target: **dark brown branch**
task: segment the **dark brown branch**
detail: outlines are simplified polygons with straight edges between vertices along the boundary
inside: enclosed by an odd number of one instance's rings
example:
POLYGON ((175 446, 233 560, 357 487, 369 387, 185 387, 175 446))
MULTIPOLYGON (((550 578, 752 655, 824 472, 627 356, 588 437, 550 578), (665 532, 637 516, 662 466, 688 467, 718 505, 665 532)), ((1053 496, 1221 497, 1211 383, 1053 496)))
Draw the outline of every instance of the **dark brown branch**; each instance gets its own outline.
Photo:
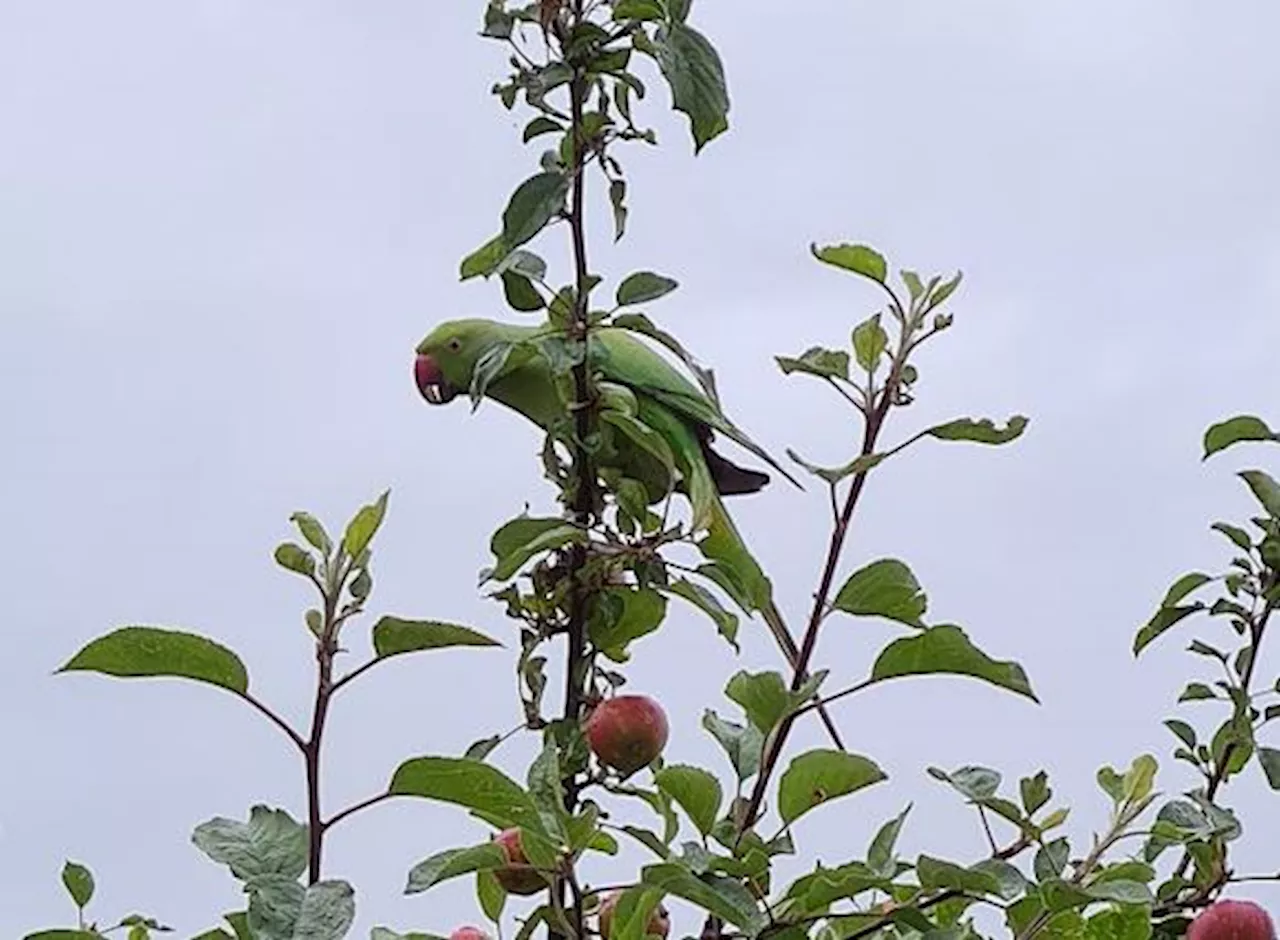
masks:
MULTIPOLYGON (((822 621, 827 611, 829 599, 850 526, 870 471, 865 469, 854 476, 842 509, 833 527, 822 573, 793 674, 792 691, 796 690, 802 685, 815 649, 822 621)), ((739 830, 738 839, 755 824, 767 789, 797 714, 786 716, 770 738, 739 830)), ((866 419, 860 456, 872 454, 893 402, 907 345, 904 337, 903 346, 895 360, 878 403, 866 419)))

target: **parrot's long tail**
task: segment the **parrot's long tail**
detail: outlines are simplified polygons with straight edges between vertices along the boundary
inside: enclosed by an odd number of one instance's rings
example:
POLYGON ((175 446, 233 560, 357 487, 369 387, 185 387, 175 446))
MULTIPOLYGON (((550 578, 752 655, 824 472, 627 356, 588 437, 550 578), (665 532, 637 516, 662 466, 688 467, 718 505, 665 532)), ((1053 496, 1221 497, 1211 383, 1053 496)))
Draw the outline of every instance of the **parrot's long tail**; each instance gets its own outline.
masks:
POLYGON ((749 494, 758 492, 770 483, 770 476, 765 473, 738 466, 712 449, 708 442, 702 441, 701 445, 704 458, 717 490, 721 496, 749 494))

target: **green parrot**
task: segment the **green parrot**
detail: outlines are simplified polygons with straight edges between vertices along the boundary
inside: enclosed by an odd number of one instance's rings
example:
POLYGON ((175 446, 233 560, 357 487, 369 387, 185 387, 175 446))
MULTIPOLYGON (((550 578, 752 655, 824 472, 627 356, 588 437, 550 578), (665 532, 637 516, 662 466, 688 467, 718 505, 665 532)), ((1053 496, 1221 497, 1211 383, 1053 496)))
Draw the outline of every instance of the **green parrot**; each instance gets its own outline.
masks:
MULTIPOLYGON (((750 612, 759 611, 793 668, 800 652, 773 601, 770 585, 726 511, 721 496, 756 493, 771 481, 768 474, 740 467, 711 448, 717 430, 769 464, 798 487, 798 483, 773 458, 726 417, 717 404, 629 329, 602 327, 590 332, 589 357, 601 399, 600 420, 616 431, 597 459, 602 470, 612 468, 644 485, 650 504, 666 498, 673 487, 690 498, 694 530, 707 532, 699 549, 736 583, 735 599, 750 612)), ((420 394, 431 404, 445 404, 474 387, 478 372, 484 376, 482 394, 518 412, 547 431, 569 419, 554 370, 538 344, 554 344, 566 356, 569 349, 557 331, 545 325, 524 326, 483 319, 463 319, 441 322, 416 346, 415 377, 420 394)), ((829 715, 821 708, 821 716, 836 744, 843 747, 829 715)))

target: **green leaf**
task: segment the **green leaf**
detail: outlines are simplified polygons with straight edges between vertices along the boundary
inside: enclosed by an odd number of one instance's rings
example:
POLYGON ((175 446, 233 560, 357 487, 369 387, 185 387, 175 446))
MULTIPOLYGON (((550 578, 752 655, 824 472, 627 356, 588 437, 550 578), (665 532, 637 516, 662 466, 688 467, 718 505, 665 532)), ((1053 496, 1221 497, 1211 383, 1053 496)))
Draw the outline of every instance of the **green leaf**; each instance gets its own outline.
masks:
POLYGON ((390 491, 384 491, 374 503, 360 508, 348 524, 343 537, 343 548, 351 558, 358 559, 368 547, 384 519, 390 491))
POLYGON ((87 671, 123 678, 146 677, 184 678, 217 686, 243 696, 248 688, 248 674, 241 660, 229 649, 199 635, 151 627, 133 626, 118 629, 87 644, 57 672, 87 671))
POLYGON ((1257 470, 1246 470, 1238 474, 1247 484, 1259 502, 1272 518, 1280 518, 1280 483, 1263 471, 1257 470))
POLYGON ((992 878, 996 885, 995 893, 1006 901, 1014 900, 1025 892, 1027 885, 1027 879, 1016 867, 1005 861, 993 858, 981 861, 971 867, 969 871, 992 878))
POLYGON ((953 294, 960 284, 963 276, 962 272, 957 271, 956 275, 949 281, 940 285, 933 291, 928 301, 930 309, 936 308, 944 302, 953 294))
POLYGON ((763 917, 754 899, 744 886, 733 879, 709 875, 699 878, 682 865, 675 863, 662 863, 647 866, 641 870, 641 883, 683 899, 735 926, 749 931, 763 925, 763 917))
POLYGON ((740 781, 745 781, 754 775, 759 770, 764 740, 763 734, 753 725, 741 725, 722 719, 712 710, 708 709, 703 714, 702 725, 717 741, 724 748, 740 781))
POLYGON ((1211 576, 1200 572, 1192 572, 1182 576, 1174 582, 1168 590, 1161 604, 1162 607, 1173 607, 1191 593, 1200 587, 1214 580, 1211 576))
POLYGON ((716 625, 718 633, 736 649, 739 626, 739 618, 723 606, 713 593, 705 588, 686 579, 682 578, 671 583, 667 589, 670 594, 680 597, 704 612, 716 625))
POLYGON ((1070 852, 1070 845, 1067 839, 1060 838, 1044 844, 1037 852, 1033 864, 1034 873, 1038 881, 1045 882, 1059 877, 1068 863, 1070 852))
POLYGON ((1022 667, 1015 662, 993 660, 972 644, 962 629, 954 625, 940 625, 926 629, 922 634, 897 640, 885 647, 873 666, 871 680, 878 681, 914 675, 947 674, 971 676, 1039 702, 1022 667))
POLYGON ((1217 696, 1213 689, 1204 683, 1194 682, 1190 682, 1185 688, 1178 698, 1178 702, 1216 699, 1217 696))
POLYGON ((391 616, 382 616, 375 624, 372 630, 372 639, 377 658, 385 658, 411 652, 460 647, 493 647, 503 645, 497 641, 468 627, 445 622, 409 620, 391 616))
POLYGON ((256 878, 247 888, 249 895, 248 918, 247 922, 251 936, 256 940, 292 940, 306 894, 306 889, 294 879, 279 875, 266 875, 256 878))
POLYGON ((1137 804, 1150 795, 1158 768, 1158 764, 1153 756, 1145 754, 1134 759, 1124 778, 1124 797, 1132 804, 1137 804))
POLYGON ((852 335, 852 343, 857 363, 869 373, 874 373, 888 346, 889 338, 880 321, 880 314, 876 314, 854 328, 852 335))
POLYGON ((884 460, 886 455, 882 454, 869 454, 860 456, 846 464, 838 467, 822 467, 809 462, 804 459, 792 449, 788 448, 786 452, 790 459, 812 474, 833 485, 850 476, 859 473, 868 472, 884 460))
POLYGON ((1274 790, 1280 790, 1280 749, 1259 746, 1256 751, 1257 760, 1265 775, 1269 786, 1274 790))
POLYGON ((812 809, 824 803, 852 793, 887 779, 882 770, 871 760, 863 756, 835 750, 815 749, 795 757, 782 777, 779 784, 778 811, 785 824, 790 824, 812 809))
POLYGON ((1140 882, 1129 880, 1118 879, 1091 884, 1085 889, 1092 897, 1101 900, 1107 900, 1128 905, 1150 905, 1154 903, 1154 897, 1148 886, 1140 882))
POLYGON ((627 221, 629 212, 626 205, 627 183, 621 179, 615 179, 610 182, 609 195, 614 223, 615 233, 614 240, 619 242, 625 234, 627 221))
POLYGON ((582 544, 587 540, 582 530, 560 518, 542 518, 520 517, 505 524, 495 532, 491 540, 491 548, 496 560, 495 567, 487 573, 486 580, 506 581, 513 577, 528 560, 543 551, 562 547, 571 543, 582 544))
POLYGON ((264 805, 256 805, 251 808, 247 823, 218 816, 197 826, 192 835, 192 842, 213 861, 228 866, 236 879, 244 881, 270 875, 294 880, 306 870, 308 862, 308 830, 282 809, 273 810, 264 805))
POLYGON ((491 841, 475 846, 442 851, 417 864, 410 870, 405 891, 406 895, 421 893, 442 882, 472 872, 503 867, 506 863, 506 854, 502 847, 491 841))
POLYGON ((947 441, 966 441, 991 445, 1000 445, 1013 441, 1023 434, 1029 422, 1027 416, 1012 416, 1003 428, 997 428, 990 418, 977 421, 970 419, 959 419, 932 427, 924 433, 937 439, 947 441))
POLYGON ((460 266, 460 281, 465 281, 478 276, 488 277, 493 273, 507 256, 509 251, 503 240, 503 236, 499 234, 490 240, 463 259, 460 266))
POLYGON ((93 896, 95 887, 93 875, 86 866, 67 860, 62 870, 61 877, 63 885, 77 907, 82 910, 88 905, 93 896))
POLYGON ((660 0, 616 0, 613 12, 614 18, 619 21, 628 20, 645 21, 662 20, 667 17, 660 0))
POLYGON ((1252 544, 1250 537, 1244 529, 1224 522, 1216 522, 1210 528, 1223 534, 1237 547, 1247 552, 1251 550, 1252 544))
POLYGON ((1200 601, 1189 605, 1159 608, 1155 614, 1135 635, 1133 649, 1135 657, 1147 646, 1182 620, 1206 608, 1200 601))
POLYGON ((498 265, 495 273, 503 273, 510 272, 521 275, 533 281, 544 281, 547 274, 547 262, 534 252, 523 249, 516 249, 508 254, 498 265))
POLYGON ((549 133, 562 133, 566 130, 560 123, 545 116, 540 115, 534 118, 527 124, 522 133, 522 142, 526 143, 541 135, 549 133))
POLYGON ((238 911, 224 914, 224 919, 232 929, 236 936, 236 940, 253 940, 249 929, 248 920, 248 912, 247 911, 238 911))
POLYGON ((881 559, 868 564, 850 576, 838 593, 833 605, 837 609, 854 615, 867 616, 879 616, 915 627, 924 628, 921 618, 927 608, 927 597, 912 572, 903 562, 893 559, 881 559))
POLYGON ((701 768, 685 765, 669 765, 655 773, 655 781, 660 790, 668 794, 688 815, 701 834, 705 836, 710 833, 715 824, 723 798, 721 786, 714 776, 701 768))
POLYGON ((1204 449, 1203 460, 1240 442, 1271 441, 1280 441, 1280 436, 1270 429, 1264 421, 1254 416, 1241 415, 1213 425, 1205 431, 1203 443, 1204 449))
POLYGON ((626 662, 629 658, 628 647, 631 642, 658 629, 665 617, 668 601, 654 589, 610 588, 600 592, 596 597, 597 615, 592 617, 588 625, 591 641, 601 653, 616 662, 626 662), (604 609, 609 611, 607 616, 603 614, 604 609))
POLYGON ((509 306, 517 312, 534 312, 542 309, 547 306, 546 301, 529 278, 524 275, 511 271, 504 271, 501 276, 504 290, 504 296, 509 306))
POLYGON ((307 888, 291 940, 340 940, 347 935, 355 916, 354 890, 348 882, 337 880, 324 880, 311 885, 307 888))
POLYGON ((1150 882, 1155 876, 1155 869, 1150 865, 1144 862, 1136 860, 1128 860, 1109 865, 1101 870, 1091 879, 1091 883, 1097 883, 1105 881, 1122 880, 1138 881, 1143 883, 1150 882))
POLYGON ((477 874, 475 892, 482 911, 489 920, 495 924, 499 923, 508 896, 506 891, 498 881, 493 872, 480 870, 477 874))
POLYGON ((884 284, 887 276, 887 264, 885 258, 869 246, 845 244, 821 247, 811 244, 811 253, 820 261, 884 284))
POLYGON ((69 861, 63 865, 63 886, 81 911, 88 905, 93 898, 93 873, 81 864, 69 861))
POLYGON ((542 172, 522 182, 513 193, 503 214, 502 242, 509 249, 517 248, 534 238, 553 218, 562 211, 569 188, 569 179, 565 174, 558 172, 542 172))
POLYGON ((1002 891, 1002 881, 991 871, 968 868, 957 864, 921 854, 917 859, 916 870, 922 887, 927 891, 950 890, 973 894, 989 894, 1000 895, 1002 891))
POLYGON ((621 282, 616 293, 616 302, 619 307, 641 304, 658 299, 677 289, 678 282, 670 278, 648 271, 642 271, 630 275, 621 282))
POLYGON ((1047 804, 1052 795, 1052 790, 1049 786, 1047 773, 1042 770, 1037 772, 1033 777, 1021 778, 1019 788, 1023 807, 1028 815, 1032 815, 1047 804))
POLYGON ((672 93, 674 109, 688 116, 697 154, 705 145, 728 129, 728 115, 730 104, 722 61, 715 48, 701 33, 681 22, 671 22, 659 28, 653 38, 652 44, 656 59, 672 93))
POLYGON ((906 819, 912 808, 910 803, 901 814, 885 823, 877 832, 869 847, 867 855, 867 866, 874 873, 891 879, 896 873, 894 848, 906 819))
POLYGON ((791 700, 790 692, 779 673, 772 671, 754 674, 739 670, 729 681, 725 689, 726 697, 742 706, 749 721, 763 734, 768 734, 786 714, 791 700))
POLYGON ((1118 773, 1111 766, 1102 766, 1096 773, 1096 780, 1100 788, 1117 803, 1121 802, 1124 798, 1124 776, 1118 773))
POLYGON ((25 936, 22 940, 103 940, 103 935, 96 931, 88 930, 58 928, 38 931, 25 936))
POLYGON ((1195 749, 1197 743, 1197 737, 1194 728, 1186 722, 1175 719, 1168 719, 1164 721, 1164 725, 1189 748, 1195 749))
POLYGON ((526 791, 499 770, 483 762, 468 759, 428 756, 406 760, 395 771, 388 790, 391 795, 414 796, 436 800, 470 808, 505 826, 518 826, 524 830, 545 837, 545 828, 534 801, 526 791))
POLYGON ((547 830, 563 842, 570 818, 565 806, 559 757, 554 737, 549 733, 545 739, 543 749, 530 765, 527 774, 527 784, 530 796, 541 813, 547 830))
POLYGON ((977 802, 987 800, 995 796, 1001 783, 1002 777, 998 771, 980 766, 968 765, 948 773, 939 772, 936 768, 931 768, 930 772, 934 776, 943 779, 969 800, 977 802))
POLYGON ((1148 940, 1152 935, 1152 924, 1149 912, 1139 907, 1131 906, 1107 908, 1090 917, 1085 924, 1085 940, 1148 940))
POLYGON ((797 372, 823 378, 838 378, 849 381, 850 358, 847 352, 816 346, 807 349, 798 357, 775 357, 777 363, 782 372, 787 375, 797 372))
POLYGON ((302 511, 297 511, 290 516, 290 520, 296 525, 307 542, 326 556, 331 552, 333 545, 323 525, 312 515, 302 511))
POLYGON ((858 861, 832 869, 823 868, 820 863, 815 871, 799 878, 787 889, 786 897, 795 900, 798 904, 800 913, 825 912, 829 906, 839 900, 850 899, 872 889, 888 890, 887 880, 858 861))
POLYGON ((924 296, 926 289, 918 273, 914 271, 904 269, 899 272, 901 278, 908 288, 909 293, 912 301, 917 300, 924 296))
POLYGON ((278 545, 273 554, 274 561, 285 569, 305 576, 314 574, 316 565, 313 556, 297 544, 290 542, 286 542, 278 545))
POLYGON ((626 890, 620 895, 614 908, 610 936, 606 937, 602 935, 602 940, 644 940, 647 934, 647 926, 654 911, 662 900, 663 894, 659 889, 633 887, 626 890))

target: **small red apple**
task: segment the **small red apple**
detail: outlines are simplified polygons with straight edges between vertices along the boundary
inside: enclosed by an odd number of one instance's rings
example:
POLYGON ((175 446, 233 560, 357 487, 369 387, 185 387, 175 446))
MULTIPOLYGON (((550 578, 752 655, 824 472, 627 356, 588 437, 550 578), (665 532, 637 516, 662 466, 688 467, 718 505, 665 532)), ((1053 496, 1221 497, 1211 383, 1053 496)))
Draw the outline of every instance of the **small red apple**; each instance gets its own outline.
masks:
POLYGON ((503 849, 509 863, 508 867, 494 870, 494 874, 497 880, 508 893, 518 895, 532 895, 546 888, 548 883, 532 868, 528 867, 528 860, 523 851, 520 830, 512 827, 499 833, 493 838, 503 849))
MULTIPOLYGON (((614 912, 621 896, 622 892, 614 892, 604 898, 599 913, 599 932, 605 940, 610 940, 614 912)), ((647 936, 657 936, 662 940, 666 940, 670 929, 669 915, 664 905, 659 904, 652 912, 646 926, 645 932, 647 936)))
POLYGON ((664 711, 653 699, 640 695, 620 695, 604 701, 595 707, 586 720, 584 730, 590 749, 604 765, 615 769, 626 776, 653 762, 663 751, 669 736, 668 722, 664 711))
POLYGON ((1271 919, 1265 910, 1254 902, 1224 899, 1217 901, 1202 911, 1195 919, 1187 931, 1186 940, 1276 940, 1276 933, 1271 919))
POLYGON ((479 928, 471 925, 465 925, 457 928, 450 934, 449 940, 491 940, 488 934, 479 928))

